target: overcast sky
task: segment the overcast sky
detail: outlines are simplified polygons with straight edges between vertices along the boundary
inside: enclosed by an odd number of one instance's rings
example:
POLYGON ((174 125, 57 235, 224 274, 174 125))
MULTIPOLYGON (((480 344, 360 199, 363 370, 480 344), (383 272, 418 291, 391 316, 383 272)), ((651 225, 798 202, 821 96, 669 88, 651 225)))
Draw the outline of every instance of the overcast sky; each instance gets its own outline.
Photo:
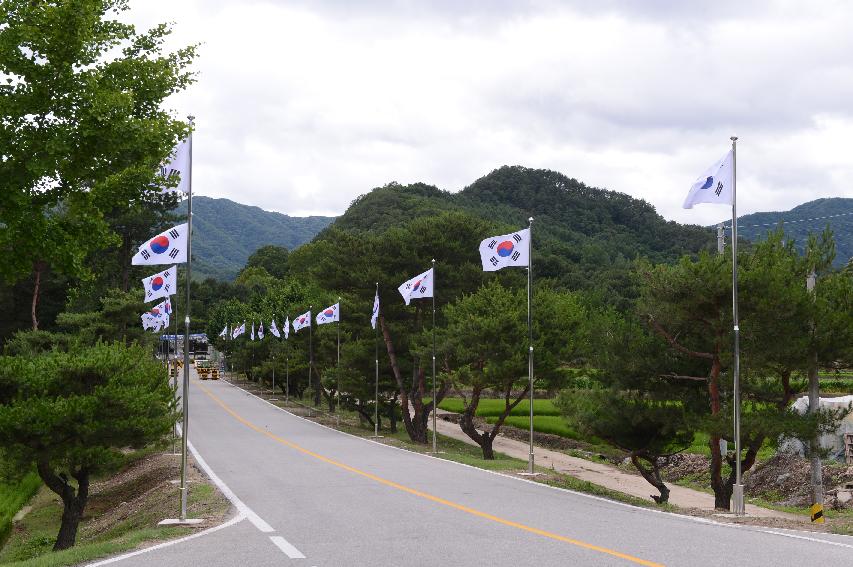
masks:
POLYGON ((434 2, 359 0, 131 0, 131 11, 121 18, 146 28, 163 21, 174 21, 173 47, 201 42, 197 84, 169 102, 180 115, 196 114, 193 184, 197 194, 225 198, 292 215, 341 214, 355 197, 387 182, 424 182, 455 192, 504 164, 556 170, 592 186, 620 191, 648 201, 667 219, 706 225, 731 214, 723 205, 704 205, 685 211, 680 206, 693 180, 730 148, 729 136, 738 135, 738 213, 786 209, 819 197, 853 197, 853 2, 604 0, 586 1, 439 0, 434 2))

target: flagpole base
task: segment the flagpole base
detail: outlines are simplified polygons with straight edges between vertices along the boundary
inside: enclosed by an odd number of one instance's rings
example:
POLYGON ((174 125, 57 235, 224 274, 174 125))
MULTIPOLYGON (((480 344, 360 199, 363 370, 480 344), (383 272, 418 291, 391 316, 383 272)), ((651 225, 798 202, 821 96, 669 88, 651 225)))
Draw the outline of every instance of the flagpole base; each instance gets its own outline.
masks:
POLYGON ((523 472, 517 473, 518 476, 529 477, 533 477, 540 476, 544 473, 534 472, 525 472, 527 471, 523 472))
POLYGON ((739 515, 745 515, 744 488, 743 484, 736 484, 733 486, 732 501, 732 513, 739 515))

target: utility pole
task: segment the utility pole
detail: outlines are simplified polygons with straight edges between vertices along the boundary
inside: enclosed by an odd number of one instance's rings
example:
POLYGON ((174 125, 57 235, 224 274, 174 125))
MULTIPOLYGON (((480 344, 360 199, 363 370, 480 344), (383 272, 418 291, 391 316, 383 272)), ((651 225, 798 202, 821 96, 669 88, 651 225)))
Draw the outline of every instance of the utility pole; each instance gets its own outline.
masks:
POLYGON ((725 246, 725 229, 723 224, 719 224, 717 227, 717 250, 719 255, 724 254, 725 246))
MULTIPOLYGON (((824 494, 822 471, 822 465, 820 455, 820 434, 816 433, 810 444, 811 480, 813 492, 811 511, 811 522, 822 524, 826 521, 823 514, 824 494)), ((819 411, 820 402, 819 389, 818 356, 815 348, 810 355, 808 372, 809 390, 809 414, 816 415, 819 411)), ((816 280, 816 274, 813 268, 806 280, 807 289, 814 299, 816 280)), ((814 335, 814 320, 812 320, 812 335, 814 335)))

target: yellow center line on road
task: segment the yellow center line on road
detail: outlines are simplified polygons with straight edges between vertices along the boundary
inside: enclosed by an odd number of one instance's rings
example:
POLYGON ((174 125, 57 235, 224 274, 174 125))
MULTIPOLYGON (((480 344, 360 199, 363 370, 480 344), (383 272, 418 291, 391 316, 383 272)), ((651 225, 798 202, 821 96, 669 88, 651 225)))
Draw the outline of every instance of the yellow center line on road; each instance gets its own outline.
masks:
POLYGON ((270 438, 286 446, 326 463, 393 488, 436 503, 488 520, 534 534, 619 558, 633 563, 650 567, 663 567, 662 564, 646 560, 627 554, 529 526, 468 507, 400 484, 361 470, 311 451, 255 425, 241 416, 233 410, 204 386, 199 384, 200 388, 213 400, 235 419, 249 428, 270 438))

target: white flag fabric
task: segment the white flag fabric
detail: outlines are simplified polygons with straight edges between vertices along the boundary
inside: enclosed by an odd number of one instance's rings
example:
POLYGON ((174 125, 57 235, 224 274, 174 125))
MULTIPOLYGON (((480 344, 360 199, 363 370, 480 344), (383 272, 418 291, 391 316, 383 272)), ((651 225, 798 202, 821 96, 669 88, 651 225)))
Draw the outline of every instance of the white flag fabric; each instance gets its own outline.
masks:
POLYGON ((274 319, 272 319, 271 322, 270 326, 270 330, 271 334, 277 338, 281 338, 280 332, 278 328, 274 319))
POLYGON ((402 296, 406 305, 409 305, 411 299, 415 299, 433 297, 433 270, 431 269, 403 283, 398 289, 402 296))
POLYGON ((156 331, 159 329, 160 323, 159 319, 148 312, 141 315, 141 319, 144 330, 151 330, 156 331))
POLYGON ((289 333, 290 325, 289 316, 288 316, 283 326, 283 333, 286 341, 289 337, 289 333))
POLYGON ((320 312, 316 317, 317 324, 320 325, 328 323, 340 321, 339 306, 339 302, 333 305, 320 312))
POLYGON ((245 320, 240 326, 233 329, 232 332, 232 339, 236 339, 239 336, 245 333, 245 320))
POLYGON ((155 265, 173 263, 185 263, 187 259, 186 251, 187 247, 187 224, 183 223, 159 234, 141 246, 132 260, 132 265, 155 265))
POLYGON ((506 267, 528 267, 530 251, 530 228, 508 234, 495 236, 484 239, 480 244, 479 250, 484 271, 496 271, 506 267))
POLYGON ((683 208, 688 209, 692 208, 695 204, 704 203, 725 204, 732 205, 733 201, 732 195, 733 175, 733 153, 731 149, 726 155, 706 170, 693 184, 683 204, 683 208))
POLYGON ((218 336, 221 337, 226 337, 228 333, 228 327, 227 324, 219 334, 218 336))
POLYGON ((371 325, 374 330, 376 327, 379 311, 379 300, 378 289, 375 296, 372 314, 371 319, 371 325))
POLYGON ((294 319, 293 324, 294 331, 297 332, 302 328, 311 326, 311 310, 301 315, 294 319))
POLYGON ((161 187, 161 193, 180 191, 187 194, 190 192, 189 181, 190 155, 189 157, 189 144, 187 139, 180 141, 160 169, 161 176, 168 181, 172 181, 179 177, 179 181, 176 187, 161 187))
POLYGON ((141 280, 144 287, 145 298, 145 302, 160 298, 169 296, 176 293, 177 281, 177 272, 176 265, 172 267, 141 280))
POLYGON ((264 337, 264 333, 263 322, 261 321, 259 326, 258 335, 258 336, 261 341, 264 337))
POLYGON ((253 342, 255 339, 255 329, 254 320, 251 326, 251 331, 250 338, 253 342))

